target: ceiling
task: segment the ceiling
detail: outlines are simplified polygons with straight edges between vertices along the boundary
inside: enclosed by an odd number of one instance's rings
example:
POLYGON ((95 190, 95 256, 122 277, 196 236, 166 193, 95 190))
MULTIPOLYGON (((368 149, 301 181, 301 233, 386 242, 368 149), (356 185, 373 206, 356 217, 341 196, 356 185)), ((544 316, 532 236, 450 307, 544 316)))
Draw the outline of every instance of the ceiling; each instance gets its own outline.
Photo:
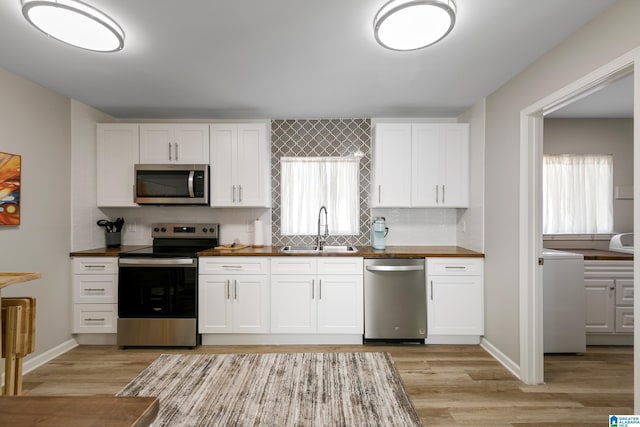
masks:
POLYGON ((633 118, 633 72, 625 77, 603 86, 596 91, 561 108, 545 116, 551 118, 633 118))
POLYGON ((119 118, 217 118, 221 119, 395 117, 456 117, 476 101, 490 94, 546 52, 612 4, 615 0, 456 0, 458 12, 456 27, 442 42, 424 49, 410 52, 397 52, 384 49, 375 42, 372 31, 373 16, 387 0, 236 0, 232 1, 212 0, 84 0, 119 21, 126 34, 124 51, 114 53, 94 53, 68 46, 47 37, 30 26, 22 17, 19 0, 3 0, 0 4, 0 67, 119 118))

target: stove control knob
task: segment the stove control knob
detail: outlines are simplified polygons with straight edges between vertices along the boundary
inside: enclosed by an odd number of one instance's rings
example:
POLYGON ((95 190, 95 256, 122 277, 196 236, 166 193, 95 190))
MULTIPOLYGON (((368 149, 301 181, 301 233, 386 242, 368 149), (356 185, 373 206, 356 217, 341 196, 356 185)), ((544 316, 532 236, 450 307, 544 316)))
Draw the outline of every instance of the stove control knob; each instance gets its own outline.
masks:
POLYGON ((210 228, 209 230, 212 234, 213 232, 214 234, 215 230, 214 228, 210 228))
POLYGON ((157 227, 155 227, 153 231, 155 232, 159 232, 159 228, 157 227))
POLYGON ((203 228, 202 231, 204 233, 208 232, 207 231, 207 228, 203 228))
POLYGON ((167 231, 165 227, 163 227, 159 230, 164 233, 165 232, 167 231))

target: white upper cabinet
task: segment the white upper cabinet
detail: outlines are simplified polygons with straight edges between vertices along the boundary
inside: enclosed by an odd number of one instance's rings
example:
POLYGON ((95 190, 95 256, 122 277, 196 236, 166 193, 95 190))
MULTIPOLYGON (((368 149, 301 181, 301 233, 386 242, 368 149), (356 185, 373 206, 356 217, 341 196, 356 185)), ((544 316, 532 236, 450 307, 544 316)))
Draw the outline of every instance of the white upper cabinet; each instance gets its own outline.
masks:
POLYGON ((211 173, 211 207, 269 207, 271 203, 270 184, 269 149, 269 142, 266 123, 240 123, 226 124, 211 124, 211 153, 210 157, 211 173))
POLYGON ((411 206, 411 184, 412 180, 411 169, 411 143, 412 137, 410 124, 380 124, 375 126, 374 147, 374 187, 372 191, 372 206, 385 207, 411 206))
POLYGON ((134 202, 133 190, 134 186, 134 165, 139 162, 139 131, 138 124, 97 124, 97 206, 102 207, 138 207, 134 202))
POLYGON ((372 189, 371 206, 376 207, 468 207, 469 153, 469 125, 465 124, 384 123, 376 125, 374 136, 374 185, 372 189))
POLYGON ((140 124, 140 163, 151 164, 166 164, 170 163, 181 164, 209 164, 209 124, 174 124, 158 123, 156 124, 140 124))

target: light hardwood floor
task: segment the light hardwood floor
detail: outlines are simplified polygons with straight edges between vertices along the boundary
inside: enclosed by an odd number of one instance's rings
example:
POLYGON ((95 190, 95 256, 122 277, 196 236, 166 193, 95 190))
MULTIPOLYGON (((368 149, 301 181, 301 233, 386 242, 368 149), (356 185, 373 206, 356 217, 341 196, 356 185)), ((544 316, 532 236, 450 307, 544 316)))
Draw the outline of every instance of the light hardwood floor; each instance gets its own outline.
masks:
POLYGON ((545 357, 546 385, 528 386, 521 383, 482 349, 477 346, 405 346, 368 345, 360 346, 204 346, 192 350, 178 349, 133 349, 121 350, 114 346, 80 346, 26 375, 23 381, 23 389, 30 395, 114 395, 161 353, 327 352, 332 351, 385 351, 391 354, 410 397, 425 426, 485 425, 498 426, 551 426, 555 425, 596 426, 607 425, 609 414, 633 414, 633 347, 589 347, 585 355, 549 355, 545 357))

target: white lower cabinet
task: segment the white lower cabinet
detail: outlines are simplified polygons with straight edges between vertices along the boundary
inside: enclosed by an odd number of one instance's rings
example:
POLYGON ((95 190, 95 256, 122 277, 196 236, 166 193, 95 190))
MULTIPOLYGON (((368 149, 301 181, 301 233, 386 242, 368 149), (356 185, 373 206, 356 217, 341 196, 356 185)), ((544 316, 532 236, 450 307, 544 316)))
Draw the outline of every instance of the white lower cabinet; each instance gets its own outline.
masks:
POLYGON ((479 258, 427 258, 427 288, 428 332, 427 343, 463 343, 479 342, 480 337, 484 334, 483 269, 483 260, 479 258), (466 337, 464 339, 455 337, 466 337))
POLYGON ((271 259, 271 333, 278 333, 363 334, 363 276, 362 271, 363 259, 352 257, 331 257, 325 258, 303 257, 280 257, 271 259))
POLYGON ((586 299, 586 329, 588 345, 629 345, 633 343, 634 317, 633 301, 634 297, 633 272, 633 261, 615 260, 585 260, 584 284, 586 299))
POLYGON ((73 285, 73 333, 115 333, 117 326, 117 297, 118 257, 77 257, 72 259, 73 285))
POLYGON ((254 257, 204 257, 199 259, 199 267, 198 328, 198 333, 269 333, 269 286, 268 263, 266 258, 254 257))

